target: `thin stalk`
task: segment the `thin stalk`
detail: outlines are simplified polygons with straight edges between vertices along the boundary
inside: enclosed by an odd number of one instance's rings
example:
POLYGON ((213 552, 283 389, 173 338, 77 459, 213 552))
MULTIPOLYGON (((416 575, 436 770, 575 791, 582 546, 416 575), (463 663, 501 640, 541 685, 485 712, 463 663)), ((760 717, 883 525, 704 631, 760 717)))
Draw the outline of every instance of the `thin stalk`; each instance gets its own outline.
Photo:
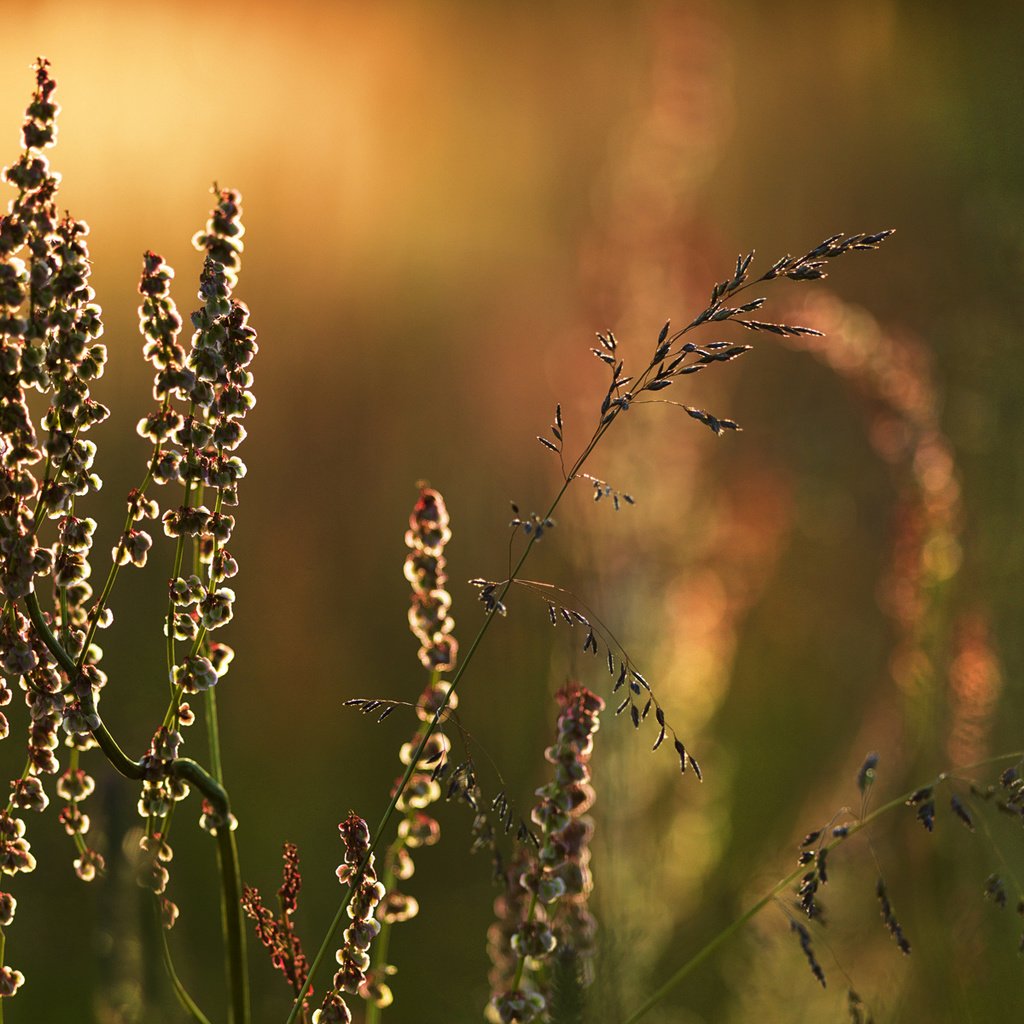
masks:
MULTIPOLYGON (((740 916, 716 935, 674 973, 624 1020, 622 1024, 634 1024, 663 999, 720 947, 780 894, 795 883, 807 870, 807 865, 801 865, 776 884, 740 916)), ((919 787, 915 787, 878 808, 863 818, 847 826, 844 834, 823 845, 822 850, 829 851, 845 842, 881 816, 898 807, 905 805, 919 787)), ((1008 760, 1021 760, 1024 756, 1024 750, 992 757, 964 767, 953 772, 943 772, 934 781, 934 786, 953 777, 958 773, 972 770, 1008 760)))
MULTIPOLYGON (((518 991, 524 971, 526 960, 525 953, 520 953, 517 960, 517 965, 511 988, 513 992, 518 991)), ((528 926, 533 920, 538 900, 538 896, 535 891, 532 896, 525 923, 528 926)))
MULTIPOLYGON (((374 953, 371 970, 377 974, 387 966, 390 937, 393 925, 391 921, 382 921, 381 929, 373 944, 374 953)), ((381 880, 386 892, 390 892, 396 880, 395 871, 395 863, 399 854, 406 847, 406 840, 397 835, 384 856, 384 870, 381 880)), ((375 1002, 368 1002, 364 1024, 379 1024, 384 1009, 375 1002)), ((431 671, 428 689, 436 687, 442 678, 442 673, 436 668, 431 671)), ((413 740, 418 741, 422 735, 430 726, 430 721, 422 721, 413 740)), ((407 820, 411 813, 407 812, 407 820)))
POLYGON ((249 983, 244 920, 241 902, 241 885, 237 845, 234 834, 226 820, 218 830, 218 860, 222 881, 222 923, 228 951, 227 980, 231 1003, 231 1011, 229 1017, 230 1024, 250 1024, 251 1016, 249 983))
POLYGON ((162 925, 158 900, 154 897, 157 927, 160 935, 162 958, 176 996, 183 1009, 199 1024, 211 1024, 208 1018, 202 1011, 188 992, 178 976, 174 967, 166 935, 166 930, 162 925))
POLYGON ((219 783, 223 784, 223 773, 215 688, 214 686, 205 691, 206 719, 210 757, 210 769, 213 776, 219 783))
MULTIPOLYGON (((134 512, 131 508, 127 515, 111 566, 99 597, 91 613, 88 631, 80 659, 80 664, 84 664, 86 653, 95 636, 99 623, 120 569, 120 557, 125 547, 125 539, 134 521, 134 512)), ((144 479, 138 490, 141 500, 153 478, 152 473, 159 446, 157 446, 144 479)))

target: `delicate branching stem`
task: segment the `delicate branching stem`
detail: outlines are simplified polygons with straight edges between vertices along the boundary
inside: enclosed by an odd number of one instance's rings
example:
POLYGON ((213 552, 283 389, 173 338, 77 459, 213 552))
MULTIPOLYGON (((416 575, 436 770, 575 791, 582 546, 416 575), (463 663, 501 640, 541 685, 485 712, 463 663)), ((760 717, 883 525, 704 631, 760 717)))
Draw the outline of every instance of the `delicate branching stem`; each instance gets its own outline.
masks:
MULTIPOLYGON (((119 539, 108 575, 100 595, 91 612, 88 632, 79 661, 80 666, 84 664, 88 649, 94 638, 120 568, 120 557, 125 547, 125 541, 135 519, 135 510, 130 507, 119 539)), ((143 497, 153 478, 153 466, 156 460, 157 446, 144 479, 138 490, 139 498, 143 497)))
MULTIPOLYGON (((660 1002, 721 946, 776 898, 781 893, 793 885, 807 870, 806 865, 801 865, 777 883, 738 918, 725 927, 679 968, 635 1010, 624 1020, 622 1024, 635 1024, 660 1002)), ((847 826, 842 834, 822 846, 822 851, 829 851, 842 844, 869 825, 878 818, 899 807, 903 806, 920 787, 915 787, 847 826)), ((1018 761, 1024 758, 1024 750, 992 757, 955 770, 959 772, 970 771, 1008 760, 1018 761)), ((932 783, 937 785, 955 776, 956 772, 943 772, 932 783)))
POLYGON ((157 927, 160 937, 162 958, 176 996, 183 1009, 199 1024, 211 1024, 208 1018, 202 1011, 188 992, 178 976, 174 966, 167 938, 166 930, 163 926, 161 919, 159 900, 154 896, 154 905, 157 927))

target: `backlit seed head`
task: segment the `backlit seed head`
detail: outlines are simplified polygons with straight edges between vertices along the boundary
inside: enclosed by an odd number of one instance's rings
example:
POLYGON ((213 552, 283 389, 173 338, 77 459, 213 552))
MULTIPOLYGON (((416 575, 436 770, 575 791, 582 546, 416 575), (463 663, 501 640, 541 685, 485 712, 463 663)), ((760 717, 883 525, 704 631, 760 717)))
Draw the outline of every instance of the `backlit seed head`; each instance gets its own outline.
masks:
POLYGON ((13 996, 25 981, 24 975, 19 971, 5 965, 0 968, 0 997, 9 997, 13 996))
POLYGON ((13 807, 23 810, 43 811, 48 805, 49 799, 42 787, 40 780, 32 775, 25 778, 12 781, 11 786, 11 802, 13 807))
POLYGON ((214 686, 218 679, 218 675, 209 659, 200 655, 188 656, 175 670, 175 682, 183 687, 186 692, 197 693, 204 691, 214 686))
POLYGON ((353 922, 344 932, 345 941, 354 948, 365 951, 380 932, 381 924, 371 917, 353 922))
MULTIPOLYGON (((443 703, 445 697, 451 690, 451 684, 446 681, 440 681, 435 684, 426 686, 417 704, 417 715, 422 722, 432 719, 443 703)), ((454 711, 458 706, 458 694, 451 691, 446 709, 454 711)))
MULTIPOLYGON (((435 732, 428 739, 418 762, 418 767, 429 771, 446 758, 451 746, 450 742, 443 733, 435 732)), ((418 739, 402 745, 399 752, 399 758, 403 764, 410 765, 419 743, 418 739)))
POLYGON ((90 795, 95 788, 95 780, 81 769, 73 770, 69 768, 59 778, 56 785, 56 793, 61 799, 71 802, 81 801, 90 795))
POLYGON ((68 836, 79 834, 84 835, 88 833, 91 824, 89 816, 81 812, 77 805, 69 804, 60 811, 59 820, 68 836))
POLYGON ((414 817, 403 819, 398 826, 398 834, 409 848, 415 849, 421 846, 430 846, 436 844, 440 838, 440 827, 437 821, 424 813, 418 812, 414 817))
POLYGON ((86 882, 94 880, 98 875, 102 875, 105 871, 105 860, 101 854, 90 848, 86 848, 73 862, 75 872, 78 878, 86 882))
POLYGON ((395 891, 391 891, 386 894, 376 912, 381 921, 388 923, 395 923, 407 921, 416 916, 419 911, 419 903, 414 897, 395 891))
POLYGON ((415 871, 415 864, 411 855, 404 846, 396 854, 392 869, 396 879, 401 880, 406 880, 412 877, 415 871))
POLYGON ((311 1020, 313 1024, 352 1024, 352 1015, 342 996, 336 992, 329 992, 321 1007, 314 1012, 311 1020))
POLYGON ((137 880, 140 887, 147 889, 159 895, 163 893, 169 880, 169 872, 155 856, 150 856, 142 859, 138 869, 137 880))
POLYGON ((488 1006, 484 1016, 492 1024, 527 1024, 540 1018, 546 1007, 546 1001, 538 992, 515 991, 503 993, 494 997, 488 1006))
POLYGON ((165 896, 161 896, 159 903, 160 905, 160 915, 162 927, 166 930, 170 930, 174 925, 179 915, 179 909, 176 904, 165 896))

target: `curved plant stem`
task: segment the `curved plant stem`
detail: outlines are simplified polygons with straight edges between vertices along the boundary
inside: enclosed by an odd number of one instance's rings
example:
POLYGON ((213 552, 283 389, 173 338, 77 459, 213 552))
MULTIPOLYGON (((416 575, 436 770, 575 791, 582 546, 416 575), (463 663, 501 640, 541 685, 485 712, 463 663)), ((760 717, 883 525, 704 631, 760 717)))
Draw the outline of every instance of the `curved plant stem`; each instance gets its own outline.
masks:
MULTIPOLYGON (((806 864, 798 867, 777 883, 738 918, 725 927, 679 968, 635 1010, 624 1020, 622 1024, 635 1024, 651 1009, 660 1002, 720 947, 780 894, 795 883, 807 870, 806 864)), ((905 805, 919 787, 915 788, 891 800, 859 820, 847 826, 843 834, 822 846, 822 851, 829 851, 842 844, 881 816, 898 807, 905 805)), ((992 757, 958 769, 954 772, 943 772, 933 781, 935 785, 954 777, 960 772, 972 770, 1008 760, 1021 760, 1024 756, 1024 750, 992 757)))
POLYGON ((174 967, 166 935, 166 930, 163 926, 160 917, 159 905, 154 896, 154 903, 156 910, 156 917, 157 929, 160 935, 162 958, 176 996, 183 1009, 199 1024, 212 1024, 202 1011, 188 992, 178 976, 174 967))

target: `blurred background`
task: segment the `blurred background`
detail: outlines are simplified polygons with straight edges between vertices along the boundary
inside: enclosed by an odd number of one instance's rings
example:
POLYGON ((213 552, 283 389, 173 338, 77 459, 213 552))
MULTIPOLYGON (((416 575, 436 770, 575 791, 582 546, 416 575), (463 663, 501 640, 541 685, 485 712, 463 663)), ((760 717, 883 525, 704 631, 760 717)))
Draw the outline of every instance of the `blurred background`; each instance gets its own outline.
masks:
MULTIPOLYGON (((614 329, 628 365, 641 366, 664 319, 687 324, 741 253, 757 247, 760 268, 836 232, 898 231, 880 251, 840 259, 824 284, 774 284, 765 318, 813 325, 829 335, 812 346, 727 329, 704 337, 756 343, 745 358, 688 379, 670 397, 740 421, 745 431, 719 439, 673 406, 638 408, 618 423, 587 468, 637 499, 617 515, 582 482, 566 501, 527 574, 565 587, 601 617, 643 671, 704 771, 703 785, 609 714, 596 741, 595 908, 604 948, 593 1021, 620 1021, 679 965, 793 867, 800 837, 860 800, 854 776, 868 751, 880 754, 875 805, 950 768, 1021 748, 1024 377, 1020 284, 1024 261, 1024 8, 871 0, 854 4, 663 2, 490 5, 470 3, 39 3, 8 10, 0 89, 5 164, 14 161, 37 54, 51 59, 63 110, 53 164, 65 176, 59 203, 87 222, 111 362, 95 393, 114 413, 100 434, 97 566, 119 530, 125 493, 142 479, 147 450, 133 426, 153 404, 135 316, 142 251, 153 248, 176 268, 178 306, 193 309, 200 261, 188 242, 208 216, 211 181, 243 191, 247 244, 238 295, 250 305, 261 343, 233 551, 240 564, 236 617, 221 637, 238 652, 219 693, 227 783, 234 799, 244 879, 271 894, 279 884, 281 842, 299 843, 306 883, 298 921, 312 953, 337 905, 338 822, 352 809, 377 821, 414 722, 398 712, 380 727, 341 706, 351 696, 415 699, 426 680, 406 627, 403 530, 423 478, 445 493, 455 531, 448 552, 457 633, 466 649, 483 615, 467 579, 505 575, 509 501, 542 512, 559 485, 557 460, 535 442, 561 401, 569 452, 589 438, 607 381, 589 351, 596 329, 614 329)), ((1009 1021, 1024 1010, 1016 903, 1024 870, 1019 824, 991 812, 970 836, 941 801, 933 837, 903 810, 835 854, 816 949, 830 985, 818 987, 789 928, 790 899, 767 909, 648 1016, 650 1022, 847 1021, 847 989, 855 989, 876 1021, 1009 1021), (914 953, 904 960, 883 927, 873 890, 880 870, 914 953), (981 895, 990 872, 1006 878, 1011 907, 1001 912, 981 895)), ((71 847, 52 812, 28 823, 40 869, 11 883, 20 905, 5 956, 28 980, 7 1010, 9 1021, 180 1021, 123 850, 138 794, 94 759, 93 830, 108 859, 108 877, 86 887, 73 876, 71 847)), ((602 665, 578 653, 582 635, 551 629, 543 603, 521 590, 463 681, 461 713, 488 796, 504 788, 525 814, 544 775, 558 688, 571 676, 609 697, 602 665)), ((469 814, 442 807, 442 844, 417 856, 418 919, 395 928, 392 1023, 477 1020, 488 997, 485 940, 494 895, 486 858, 469 856, 469 814)), ((105 719, 124 747, 138 757, 164 708, 161 622, 173 547, 159 537, 146 571, 121 573, 105 637, 105 719)), ((170 893, 183 912, 171 938, 181 976, 214 1020, 224 1013, 213 843, 189 823, 200 814, 194 799, 180 811, 170 893)), ((257 1022, 284 1020, 289 994, 259 949, 251 949, 257 1022)), ((25 723, 16 707, 1 763, 16 777, 25 723)), ((189 746, 205 757, 200 725, 189 746)))

